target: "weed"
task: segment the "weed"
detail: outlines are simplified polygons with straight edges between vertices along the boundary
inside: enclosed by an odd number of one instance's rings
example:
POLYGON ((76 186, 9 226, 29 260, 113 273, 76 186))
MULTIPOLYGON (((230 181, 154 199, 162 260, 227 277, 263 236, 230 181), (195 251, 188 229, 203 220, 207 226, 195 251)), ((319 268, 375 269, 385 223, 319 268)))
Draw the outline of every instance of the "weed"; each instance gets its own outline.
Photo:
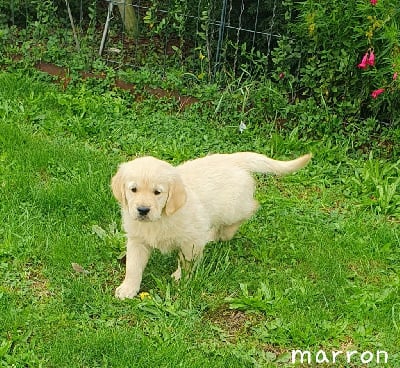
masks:
POLYGON ((235 298, 229 297, 224 300, 229 303, 230 308, 235 309, 247 311, 259 311, 265 313, 270 313, 276 303, 279 303, 282 296, 277 295, 277 291, 272 291, 265 283, 261 283, 260 287, 257 290, 254 295, 250 295, 246 284, 240 284, 240 288, 242 295, 235 298))
POLYGON ((381 160, 377 160, 373 158, 372 152, 367 161, 360 167, 354 167, 354 176, 348 181, 349 187, 346 194, 351 195, 356 194, 361 200, 361 206, 373 209, 377 212, 388 216, 399 217, 400 213, 400 160, 390 165, 381 160))

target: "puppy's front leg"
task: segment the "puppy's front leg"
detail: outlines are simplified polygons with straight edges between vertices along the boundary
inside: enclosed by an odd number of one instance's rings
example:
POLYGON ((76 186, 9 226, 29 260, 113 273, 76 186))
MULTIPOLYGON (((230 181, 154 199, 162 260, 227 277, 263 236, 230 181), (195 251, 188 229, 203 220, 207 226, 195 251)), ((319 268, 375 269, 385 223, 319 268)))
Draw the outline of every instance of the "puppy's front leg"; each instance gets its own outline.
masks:
POLYGON ((123 299, 128 298, 132 298, 137 295, 139 291, 143 272, 147 264, 151 252, 150 248, 135 239, 128 238, 127 244, 126 263, 126 273, 125 278, 122 284, 117 288, 115 294, 117 298, 123 299))

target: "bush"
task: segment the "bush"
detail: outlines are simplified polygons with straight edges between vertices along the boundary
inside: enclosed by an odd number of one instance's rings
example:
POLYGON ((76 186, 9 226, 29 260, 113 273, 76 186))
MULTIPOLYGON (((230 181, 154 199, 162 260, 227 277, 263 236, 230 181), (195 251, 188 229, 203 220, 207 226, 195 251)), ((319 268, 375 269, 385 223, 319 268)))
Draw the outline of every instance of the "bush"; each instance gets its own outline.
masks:
POLYGON ((378 0, 374 6, 374 0, 350 0, 346 2, 340 2, 324 0, 317 2, 311 0, 299 1, 292 0, 284 2, 288 9, 294 9, 290 13, 287 32, 273 52, 273 60, 275 72, 274 77, 298 100, 311 97, 352 116, 357 120, 372 117, 392 126, 398 125, 400 121, 400 88, 399 81, 396 77, 400 67, 400 30, 396 22, 400 14, 399 8, 391 0, 378 0), (364 55, 372 54, 376 57, 374 62, 362 68, 361 61, 364 55), (383 94, 371 96, 373 92, 383 90, 383 94))

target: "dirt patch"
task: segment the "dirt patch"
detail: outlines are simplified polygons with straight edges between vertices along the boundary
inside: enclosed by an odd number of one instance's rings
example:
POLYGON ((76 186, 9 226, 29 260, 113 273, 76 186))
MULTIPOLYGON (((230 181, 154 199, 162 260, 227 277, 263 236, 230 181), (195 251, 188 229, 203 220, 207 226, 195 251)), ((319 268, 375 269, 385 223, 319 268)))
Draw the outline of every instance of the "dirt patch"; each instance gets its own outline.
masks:
POLYGON ((28 282, 30 286, 31 291, 35 294, 35 296, 41 299, 43 298, 47 298, 51 296, 51 292, 49 289, 49 283, 48 279, 44 276, 42 271, 40 268, 27 265, 26 268, 25 278, 28 282))
POLYGON ((218 309, 210 312, 206 315, 206 319, 207 319, 217 326, 226 333, 227 337, 234 339, 239 336, 242 336, 246 334, 248 329, 258 323, 260 317, 254 314, 249 314, 242 311, 237 310, 227 309, 226 306, 223 306, 218 309))
MULTIPOLYGON (((38 62, 35 66, 37 70, 39 70, 52 76, 56 77, 57 82, 61 85, 63 89, 66 89, 71 80, 70 73, 68 68, 58 66, 50 63, 38 62)), ((181 95, 175 91, 169 91, 157 88, 144 87, 146 92, 158 98, 168 98, 175 99, 179 104, 179 110, 182 110, 191 105, 199 101, 197 98, 190 96, 185 96, 181 95)), ((134 84, 126 82, 120 79, 115 79, 113 87, 115 87, 132 93, 137 101, 143 100, 146 97, 137 92, 137 88, 134 84)), ((104 73, 79 72, 83 80, 91 78, 103 80, 108 76, 104 73)))

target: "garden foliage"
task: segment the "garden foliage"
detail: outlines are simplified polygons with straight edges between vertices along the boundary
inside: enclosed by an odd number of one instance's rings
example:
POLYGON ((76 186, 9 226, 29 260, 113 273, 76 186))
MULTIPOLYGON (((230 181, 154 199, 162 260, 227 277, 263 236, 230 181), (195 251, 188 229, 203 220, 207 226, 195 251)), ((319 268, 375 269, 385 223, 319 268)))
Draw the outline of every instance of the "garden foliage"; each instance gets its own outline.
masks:
MULTIPOLYGON (((356 147, 363 149, 374 143, 392 148, 400 138, 400 80, 397 76, 400 70, 400 9, 393 0, 305 1, 290 0, 261 2, 253 1, 244 3, 236 0, 227 1, 224 20, 222 16, 224 2, 211 1, 171 0, 166 4, 157 0, 152 0, 135 9, 139 16, 140 38, 135 40, 122 36, 122 23, 115 11, 107 45, 120 53, 105 54, 106 61, 111 59, 124 69, 140 68, 151 76, 144 81, 158 87, 173 74, 172 82, 166 83, 168 88, 214 100, 218 111, 222 101, 235 109, 228 114, 235 122, 261 124, 265 121, 274 121, 279 129, 291 131, 296 127, 301 134, 318 138, 324 135, 354 137, 356 147), (223 92, 221 100, 207 94, 209 82, 216 82, 223 92)), ((8 4, 0 5, 1 18, 0 41, 8 51, 7 56, 24 53, 24 59, 43 60, 67 66, 73 70, 92 69, 106 70, 106 64, 97 54, 107 9, 105 2, 81 0, 73 0, 69 2, 79 33, 81 52, 76 52, 64 1, 59 0, 31 1, 28 8, 22 0, 15 0, 8 4)))
POLYGON ((400 30, 398 22, 400 10, 395 2, 388 0, 371 1, 367 0, 331 1, 288 1, 284 2, 289 8, 295 8, 287 17, 287 32, 278 43, 273 53, 273 60, 277 78, 287 91, 295 90, 294 97, 300 100, 311 97, 346 115, 348 121, 375 117, 382 128, 387 125, 399 125, 400 85, 397 76, 400 69, 400 30))

